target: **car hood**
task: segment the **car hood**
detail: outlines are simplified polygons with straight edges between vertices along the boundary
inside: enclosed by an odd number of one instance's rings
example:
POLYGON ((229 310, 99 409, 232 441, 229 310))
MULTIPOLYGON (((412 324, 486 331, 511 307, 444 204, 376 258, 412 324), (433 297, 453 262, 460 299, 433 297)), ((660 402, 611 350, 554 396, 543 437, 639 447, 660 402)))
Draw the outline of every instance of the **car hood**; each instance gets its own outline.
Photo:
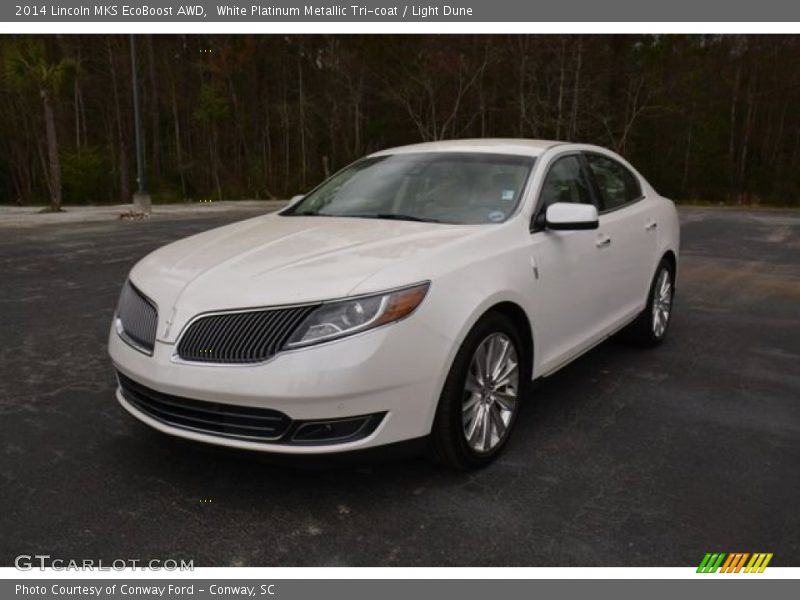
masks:
MULTIPOLYGON (((208 311, 302 303, 347 296, 372 275, 398 264, 419 257, 476 231, 477 227, 372 219, 325 217, 288 217, 266 215, 205 232, 173 243, 153 252, 138 263, 131 273, 131 281, 157 304, 159 315, 158 340, 173 342, 183 324, 197 314, 208 311)), ((397 286, 408 284, 414 281, 396 281, 397 286)), ((378 290, 358 289, 359 293, 378 290)))

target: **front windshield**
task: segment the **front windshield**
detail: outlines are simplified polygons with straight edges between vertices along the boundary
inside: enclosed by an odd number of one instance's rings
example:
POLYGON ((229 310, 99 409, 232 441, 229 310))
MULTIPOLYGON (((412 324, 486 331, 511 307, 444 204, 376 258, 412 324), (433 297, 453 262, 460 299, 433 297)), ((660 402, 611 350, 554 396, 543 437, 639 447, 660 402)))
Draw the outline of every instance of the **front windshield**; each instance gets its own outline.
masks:
POLYGON ((352 164, 326 181, 282 214, 295 216, 308 215, 320 216, 398 219, 460 224, 498 223, 506 220, 516 208, 534 161, 533 157, 479 153, 417 153, 369 157, 352 164))

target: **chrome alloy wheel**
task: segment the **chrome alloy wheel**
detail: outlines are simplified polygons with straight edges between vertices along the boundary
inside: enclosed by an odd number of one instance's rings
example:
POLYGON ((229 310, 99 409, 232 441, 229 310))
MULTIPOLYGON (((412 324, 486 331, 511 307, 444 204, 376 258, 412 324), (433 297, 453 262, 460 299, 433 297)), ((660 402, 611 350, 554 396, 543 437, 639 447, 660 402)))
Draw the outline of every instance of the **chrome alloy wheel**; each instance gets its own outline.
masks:
POLYGON ((505 333, 493 333, 484 339, 477 348, 471 360, 467 374, 462 407, 462 422, 465 438, 470 448, 478 453, 486 453, 495 448, 503 439, 508 430, 518 405, 519 383, 519 368, 517 352, 511 339, 505 333))
POLYGON ((672 287, 671 276, 668 270, 664 267, 659 274, 654 291, 652 309, 652 329, 653 335, 657 338, 661 338, 665 332, 669 321, 672 301, 672 287))

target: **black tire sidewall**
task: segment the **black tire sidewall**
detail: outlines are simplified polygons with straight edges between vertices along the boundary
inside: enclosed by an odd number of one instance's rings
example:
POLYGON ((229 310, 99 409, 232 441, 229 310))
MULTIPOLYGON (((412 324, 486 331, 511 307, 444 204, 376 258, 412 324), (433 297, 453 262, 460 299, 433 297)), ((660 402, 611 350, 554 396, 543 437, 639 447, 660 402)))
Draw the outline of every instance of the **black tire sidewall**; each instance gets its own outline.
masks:
POLYGON ((526 356, 525 348, 520 335, 511 320, 501 313, 489 313, 478 321, 463 341, 453 362, 441 395, 433 430, 434 443, 438 445, 438 460, 463 469, 478 468, 489 463, 504 450, 510 438, 519 413, 520 404, 524 399, 530 378, 530 358, 526 356), (514 345, 519 363, 519 379, 517 404, 504 437, 495 448, 487 452, 477 452, 470 447, 463 432, 462 411, 464 388, 469 367, 472 358, 480 343, 494 333, 502 333, 508 336, 514 345))
POLYGON ((650 292, 646 309, 648 333, 651 339, 651 343, 658 344, 662 342, 666 337, 672 321, 672 316, 674 305, 674 297, 675 291, 674 274, 672 268, 666 260, 662 260, 659 265, 652 280, 650 292), (661 275, 665 270, 668 275, 671 287, 670 294, 670 309, 669 314, 665 328, 660 336, 656 336, 654 330, 654 321, 653 308, 657 291, 656 287, 661 275))

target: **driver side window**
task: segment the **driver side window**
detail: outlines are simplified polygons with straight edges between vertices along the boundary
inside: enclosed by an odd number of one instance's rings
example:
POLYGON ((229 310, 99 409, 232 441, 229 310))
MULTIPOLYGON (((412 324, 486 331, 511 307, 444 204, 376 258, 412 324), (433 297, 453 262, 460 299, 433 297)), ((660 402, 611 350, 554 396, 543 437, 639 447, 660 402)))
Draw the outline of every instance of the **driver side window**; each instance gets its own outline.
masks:
POLYGON ((543 213, 549 205, 558 202, 564 202, 588 204, 592 204, 592 199, 586 179, 583 172, 579 156, 570 155, 556 160, 551 166, 544 180, 540 194, 539 207, 540 212, 543 213))

